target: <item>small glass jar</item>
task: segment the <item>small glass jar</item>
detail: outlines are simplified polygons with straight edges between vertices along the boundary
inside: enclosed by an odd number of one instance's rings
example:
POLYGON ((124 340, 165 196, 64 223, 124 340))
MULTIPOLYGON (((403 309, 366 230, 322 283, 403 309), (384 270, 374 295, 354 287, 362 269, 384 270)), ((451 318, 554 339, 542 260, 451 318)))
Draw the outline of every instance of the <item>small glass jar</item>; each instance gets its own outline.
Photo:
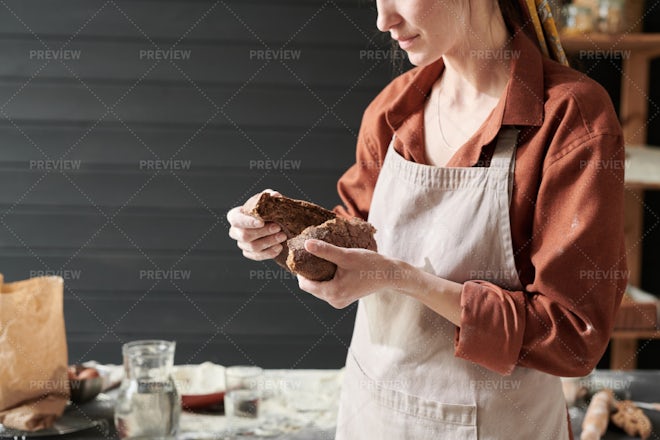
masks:
POLYGON ((563 23, 562 33, 570 35, 589 33, 594 31, 594 18, 591 9, 587 7, 570 4, 562 7, 563 23))
POLYGON ((161 438, 174 436, 178 431, 181 408, 180 398, 170 374, 174 359, 175 341, 149 340, 143 340, 127 343, 122 346, 124 365, 126 375, 119 390, 115 410, 115 423, 120 439, 135 437, 161 438))
POLYGON ((600 32, 614 34, 623 32, 624 28, 624 12, 625 0, 599 0, 598 17, 598 29, 600 32))

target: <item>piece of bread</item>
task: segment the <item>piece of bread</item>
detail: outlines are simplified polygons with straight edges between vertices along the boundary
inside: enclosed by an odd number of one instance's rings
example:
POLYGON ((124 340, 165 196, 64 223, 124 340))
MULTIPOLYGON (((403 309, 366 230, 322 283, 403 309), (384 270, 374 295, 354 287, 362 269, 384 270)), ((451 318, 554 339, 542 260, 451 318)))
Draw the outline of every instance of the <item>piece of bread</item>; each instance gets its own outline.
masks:
POLYGON ((302 231, 299 235, 287 241, 289 252, 286 262, 289 269, 293 272, 315 281, 326 281, 333 278, 337 268, 335 264, 311 254, 304 249, 304 242, 308 239, 319 239, 337 246, 348 248, 362 248, 377 251, 377 246, 374 237, 375 229, 371 224, 358 218, 348 219, 338 217, 316 226, 311 226, 302 231))
MULTIPOLYGON (((256 204, 248 213, 267 222, 273 222, 278 224, 289 240, 301 233, 307 227, 321 224, 328 220, 336 217, 336 214, 317 205, 306 201, 292 199, 281 196, 273 196, 268 193, 262 193, 256 204)), ((283 249, 275 259, 276 262, 283 267, 288 269, 286 262, 288 254, 287 242, 282 243, 283 249)))
POLYGON ((635 437, 639 437, 644 440, 648 439, 651 435, 652 427, 650 420, 639 407, 637 407, 632 401, 625 401, 615 402, 616 412, 611 417, 612 423, 625 431, 628 436, 635 437))
POLYGON ((376 243, 374 238, 375 228, 369 223, 357 218, 347 219, 337 217, 335 213, 310 202, 262 193, 254 207, 246 207, 247 213, 268 222, 273 222, 278 224, 286 235, 288 240, 282 244, 284 248, 274 260, 288 270, 316 281, 325 281, 333 278, 337 265, 309 254, 304 248, 304 241, 309 238, 316 238, 343 247, 364 248, 376 251, 376 243))

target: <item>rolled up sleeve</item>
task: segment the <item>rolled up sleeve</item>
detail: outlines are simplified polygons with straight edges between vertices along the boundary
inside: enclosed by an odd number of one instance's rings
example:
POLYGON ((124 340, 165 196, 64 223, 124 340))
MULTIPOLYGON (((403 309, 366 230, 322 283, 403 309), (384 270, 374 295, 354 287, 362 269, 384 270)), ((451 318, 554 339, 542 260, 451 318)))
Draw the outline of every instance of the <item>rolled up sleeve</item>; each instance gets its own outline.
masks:
POLYGON ((516 366, 528 367, 561 376, 581 376, 591 371, 601 358, 608 344, 617 310, 626 287, 628 276, 625 259, 624 228, 624 179, 625 155, 621 135, 600 135, 590 137, 552 157, 544 168, 534 211, 530 252, 534 272, 532 281, 520 291, 507 291, 488 281, 476 280, 464 283, 461 295, 461 324, 456 333, 455 355, 482 365, 501 374, 510 374, 516 366))

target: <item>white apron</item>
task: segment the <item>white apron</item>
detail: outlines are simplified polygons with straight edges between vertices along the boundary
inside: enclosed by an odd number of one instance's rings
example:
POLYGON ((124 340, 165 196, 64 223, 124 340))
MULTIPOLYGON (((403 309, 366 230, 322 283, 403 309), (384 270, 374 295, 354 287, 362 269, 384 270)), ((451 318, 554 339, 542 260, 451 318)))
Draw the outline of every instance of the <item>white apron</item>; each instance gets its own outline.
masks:
MULTIPOLYGON (((419 302, 407 296, 388 291, 379 291, 359 301, 352 343, 348 353, 337 426, 337 440, 407 439, 488 440, 565 440, 569 438, 567 414, 559 378, 535 370, 517 367, 510 376, 502 376, 486 368, 454 356, 454 325, 419 302)), ((418 164, 404 159, 390 145, 376 185, 368 220, 378 229, 376 236, 379 253, 402 260, 436 275, 460 283, 473 279, 489 280, 504 288, 521 290, 521 286, 515 266, 510 227, 509 210, 518 130, 503 127, 500 132, 490 167, 444 168, 418 164)), ((405 273, 378 274, 372 276, 405 277, 405 273)))

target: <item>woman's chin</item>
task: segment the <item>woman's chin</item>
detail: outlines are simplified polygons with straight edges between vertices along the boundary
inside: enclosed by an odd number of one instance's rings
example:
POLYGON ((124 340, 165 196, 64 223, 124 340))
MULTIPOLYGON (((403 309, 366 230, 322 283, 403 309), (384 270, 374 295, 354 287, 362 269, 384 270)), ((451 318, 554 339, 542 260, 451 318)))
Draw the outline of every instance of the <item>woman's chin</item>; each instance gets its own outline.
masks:
POLYGON ((424 52, 409 51, 411 52, 406 52, 408 61, 413 65, 419 67, 423 67, 431 64, 436 61, 441 57, 437 56, 430 56, 432 55, 424 52))

